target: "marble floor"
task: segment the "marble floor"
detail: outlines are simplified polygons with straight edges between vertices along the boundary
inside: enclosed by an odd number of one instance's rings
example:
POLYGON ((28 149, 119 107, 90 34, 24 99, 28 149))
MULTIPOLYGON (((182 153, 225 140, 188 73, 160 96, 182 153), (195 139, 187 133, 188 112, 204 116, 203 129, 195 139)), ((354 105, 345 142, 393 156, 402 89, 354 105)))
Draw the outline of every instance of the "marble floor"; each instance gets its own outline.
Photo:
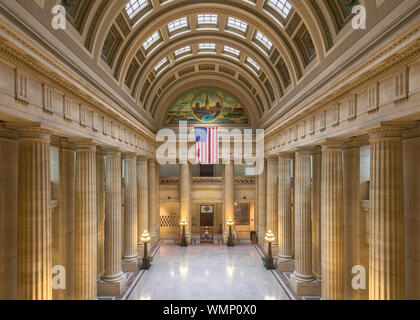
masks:
POLYGON ((152 268, 144 274, 128 296, 128 300, 266 300, 287 300, 288 296, 276 279, 271 271, 267 271, 262 264, 260 255, 252 244, 244 244, 231 248, 221 245, 191 245, 185 248, 169 244, 163 244, 154 259, 152 268))

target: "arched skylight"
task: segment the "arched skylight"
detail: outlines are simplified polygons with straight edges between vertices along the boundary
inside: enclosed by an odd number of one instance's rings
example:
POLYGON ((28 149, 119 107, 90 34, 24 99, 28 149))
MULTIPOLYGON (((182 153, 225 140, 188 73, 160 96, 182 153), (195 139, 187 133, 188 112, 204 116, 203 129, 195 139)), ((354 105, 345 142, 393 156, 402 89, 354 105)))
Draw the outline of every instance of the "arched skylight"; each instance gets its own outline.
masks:
POLYGON ((188 27, 188 20, 185 16, 184 18, 178 19, 168 24, 168 28, 170 33, 171 33, 178 30, 183 29, 188 27))
POLYGON ((156 32, 144 42, 143 46, 145 50, 146 50, 151 47, 154 43, 160 39, 160 35, 159 32, 156 32))
POLYGON ((198 25, 217 25, 218 23, 218 15, 216 14, 199 14, 197 17, 198 25))
POLYGON ((248 24, 238 19, 231 17, 228 18, 227 27, 229 28, 237 30, 241 32, 242 33, 246 33, 248 26, 248 24))
POLYGON ((132 19, 140 12, 149 5, 147 0, 130 0, 127 4, 125 8, 126 12, 130 19, 132 19))
POLYGON ((268 5, 278 12, 282 17, 286 19, 292 9, 292 5, 286 0, 268 0, 268 5))
POLYGON ((182 48, 181 48, 175 51, 174 53, 175 57, 179 57, 189 53, 191 53, 191 46, 187 46, 182 48))
POLYGON ((259 41, 266 49, 271 50, 271 49, 273 45, 271 41, 263 34, 259 31, 258 30, 255 36, 255 39, 259 41))

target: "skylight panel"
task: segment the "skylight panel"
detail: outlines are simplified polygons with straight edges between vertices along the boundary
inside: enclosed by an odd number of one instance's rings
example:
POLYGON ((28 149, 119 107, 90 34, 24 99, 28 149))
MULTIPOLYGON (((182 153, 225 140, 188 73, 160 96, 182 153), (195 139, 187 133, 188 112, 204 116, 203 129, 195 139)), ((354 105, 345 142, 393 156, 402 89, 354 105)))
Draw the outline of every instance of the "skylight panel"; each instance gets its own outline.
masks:
POLYGON ((198 25, 217 25, 218 23, 218 15, 216 14, 199 14, 197 17, 198 25))
POLYGON ((125 8, 126 12, 130 19, 132 19, 140 12, 149 5, 147 0, 130 0, 127 4, 125 8))
POLYGON ((188 21, 186 17, 183 17, 185 18, 178 19, 168 24, 168 28, 170 33, 181 29, 188 28, 188 21))
POLYGON ((274 9, 284 17, 282 18, 287 18, 289 14, 292 9, 292 5, 286 0, 268 0, 268 5, 274 9))
POLYGON ((261 68, 260 67, 252 58, 248 57, 247 58, 246 62, 254 68, 255 70, 260 71, 261 68))
POLYGON ((216 44, 212 43, 203 43, 199 44, 199 51, 206 52, 210 52, 208 51, 212 52, 216 50, 216 44))
POLYGON ((151 36, 144 42, 143 47, 146 51, 148 49, 161 38, 159 32, 156 32, 151 36))
POLYGON ((269 41, 267 37, 259 31, 257 31, 255 38, 257 40, 263 45, 266 49, 271 50, 271 49, 273 45, 271 41, 269 41))
POLYGON ((242 33, 246 33, 248 26, 248 24, 238 19, 231 17, 228 18, 227 27, 240 31, 242 33))
POLYGON ((183 48, 181 48, 179 49, 174 52, 175 57, 178 57, 186 54, 191 52, 191 46, 187 46, 183 48))
POLYGON ((154 68, 155 72, 157 72, 165 66, 168 62, 168 58, 166 57, 160 61, 154 68))
POLYGON ((224 52, 229 54, 235 56, 239 57, 240 55, 240 51, 236 49, 229 46, 227 46, 225 45, 223 50, 224 52))

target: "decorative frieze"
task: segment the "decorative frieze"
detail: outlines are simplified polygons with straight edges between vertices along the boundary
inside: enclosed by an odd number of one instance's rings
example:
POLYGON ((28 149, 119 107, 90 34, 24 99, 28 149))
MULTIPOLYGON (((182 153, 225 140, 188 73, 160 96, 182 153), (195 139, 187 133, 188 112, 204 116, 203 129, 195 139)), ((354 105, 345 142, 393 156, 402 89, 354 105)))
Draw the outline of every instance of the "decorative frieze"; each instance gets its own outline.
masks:
POLYGON ((379 106, 379 83, 375 83, 374 85, 369 88, 368 89, 368 107, 367 111, 370 112, 372 112, 378 110, 379 106))
POLYGON ((48 112, 53 113, 54 109, 53 99, 54 93, 54 89, 50 86, 46 84, 43 84, 43 105, 44 111, 48 112))
POLYGON ((355 94, 348 96, 348 120, 351 120, 356 118, 357 114, 357 95, 355 94))
POLYGON ((69 120, 73 119, 72 118, 72 101, 71 97, 64 95, 63 100, 63 111, 64 119, 69 120))
POLYGON ((15 72, 15 96, 16 100, 22 103, 27 104, 28 104, 28 74, 24 71, 18 68, 17 68, 15 72))
POLYGON ((335 126, 339 125, 340 119, 340 106, 341 105, 337 104, 333 107, 332 112, 332 117, 331 126, 335 126))
POLYGON ((394 73, 395 89, 395 96, 394 103, 399 103, 407 99, 408 98, 409 88, 409 82, 408 69, 405 65, 403 68, 399 70, 394 73))

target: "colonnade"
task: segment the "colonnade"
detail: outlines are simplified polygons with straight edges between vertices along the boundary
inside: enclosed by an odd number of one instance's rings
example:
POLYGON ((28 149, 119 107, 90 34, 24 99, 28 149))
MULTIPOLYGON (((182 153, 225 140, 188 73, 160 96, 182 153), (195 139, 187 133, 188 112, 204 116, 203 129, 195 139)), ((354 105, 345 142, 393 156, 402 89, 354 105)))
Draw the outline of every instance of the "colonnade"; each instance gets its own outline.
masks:
POLYGON ((154 160, 143 158, 115 147, 106 146, 89 139, 70 139, 53 137, 59 149, 59 190, 57 217, 52 216, 50 145, 54 133, 40 124, 0 124, 0 207, 3 226, 7 225, 6 229, 1 231, 1 242, 8 250, 1 250, 2 299, 47 300, 55 298, 64 299, 91 300, 103 295, 119 296, 127 286, 124 272, 134 272, 137 268, 141 233, 148 228, 153 236, 153 244, 159 240, 158 179, 158 166, 154 160), (60 276, 61 271, 66 276, 57 282, 55 278, 60 276), (122 178, 122 164, 124 168, 124 178, 122 178))
POLYGON ((264 244, 263 233, 272 229, 277 239, 274 246, 275 262, 279 271, 292 272, 289 283, 298 295, 320 295, 327 300, 352 299, 362 299, 359 288, 353 288, 354 266, 361 266, 366 269, 368 299, 405 299, 404 230, 403 189, 403 151, 402 147, 403 133, 410 127, 403 123, 381 123, 369 129, 367 144, 371 148, 370 163, 370 210, 368 236, 369 248, 368 258, 363 257, 361 250, 360 211, 361 206, 360 185, 360 147, 363 143, 363 139, 353 138, 347 141, 331 140, 320 141, 316 146, 301 147, 291 151, 270 156, 266 162, 266 175, 259 176, 257 190, 259 243, 264 244))

